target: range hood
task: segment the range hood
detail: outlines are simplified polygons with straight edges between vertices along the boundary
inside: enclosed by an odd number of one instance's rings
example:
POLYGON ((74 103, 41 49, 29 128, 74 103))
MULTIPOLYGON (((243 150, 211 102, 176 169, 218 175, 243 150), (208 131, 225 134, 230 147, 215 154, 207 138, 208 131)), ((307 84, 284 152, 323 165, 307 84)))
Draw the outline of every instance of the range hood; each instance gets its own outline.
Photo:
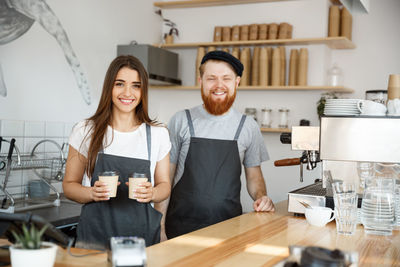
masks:
POLYGON ((117 55, 131 55, 137 57, 142 63, 146 69, 149 75, 149 84, 152 85, 181 85, 182 83, 180 79, 178 79, 178 54, 164 49, 145 44, 132 44, 128 45, 117 45, 117 55))

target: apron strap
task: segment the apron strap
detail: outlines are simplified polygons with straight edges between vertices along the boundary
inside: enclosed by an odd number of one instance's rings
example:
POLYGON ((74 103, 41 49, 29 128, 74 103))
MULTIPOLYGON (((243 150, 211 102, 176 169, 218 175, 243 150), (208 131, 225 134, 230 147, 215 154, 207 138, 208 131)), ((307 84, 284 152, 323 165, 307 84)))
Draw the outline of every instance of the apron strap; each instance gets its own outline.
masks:
POLYGON ((185 112, 187 117, 189 128, 190 134, 193 138, 195 135, 194 129, 193 125, 190 113, 191 112, 187 109, 185 109, 185 112))
POLYGON ((242 117, 239 125, 235 135, 234 140, 236 140, 237 141, 241 132, 242 129, 245 121, 246 119, 246 115, 242 115, 242 117))
POLYGON ((150 125, 146 123, 146 130, 147 142, 148 156, 148 160, 151 161, 151 127, 150 125))

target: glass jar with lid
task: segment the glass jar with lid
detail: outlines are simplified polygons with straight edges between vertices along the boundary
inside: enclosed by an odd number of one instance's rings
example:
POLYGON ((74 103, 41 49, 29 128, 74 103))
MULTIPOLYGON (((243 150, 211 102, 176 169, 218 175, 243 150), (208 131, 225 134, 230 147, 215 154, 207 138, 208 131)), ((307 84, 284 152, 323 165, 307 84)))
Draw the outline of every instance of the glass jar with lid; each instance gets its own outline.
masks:
POLYGON ((334 63, 332 67, 328 70, 327 75, 327 81, 329 86, 343 86, 343 74, 341 68, 338 67, 336 63, 334 63))
POLYGON ((282 108, 280 109, 279 110, 279 123, 278 127, 281 128, 288 128, 288 115, 290 110, 286 108, 282 108))
POLYGON ((272 109, 268 108, 264 108, 260 111, 262 111, 262 117, 261 126, 267 128, 271 128, 272 118, 272 109))
POLYGON ((245 115, 252 117, 257 123, 257 109, 255 108, 245 108, 245 115))

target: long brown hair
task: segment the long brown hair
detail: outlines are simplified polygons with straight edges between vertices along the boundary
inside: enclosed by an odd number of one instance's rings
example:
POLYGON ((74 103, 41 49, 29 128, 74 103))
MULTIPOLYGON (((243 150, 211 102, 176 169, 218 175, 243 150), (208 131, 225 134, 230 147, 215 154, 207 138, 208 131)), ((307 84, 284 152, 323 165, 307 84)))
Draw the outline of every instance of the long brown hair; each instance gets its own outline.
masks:
POLYGON ((94 115, 88 118, 86 126, 90 127, 82 143, 82 144, 91 136, 90 144, 88 150, 87 164, 85 171, 88 177, 91 177, 93 173, 98 153, 103 146, 103 142, 107 129, 108 125, 112 126, 112 109, 113 105, 112 98, 112 91, 116 77, 120 69, 126 67, 137 71, 139 75, 141 83, 141 98, 139 103, 135 109, 136 120, 141 123, 146 123, 154 126, 157 122, 149 118, 148 111, 148 74, 141 62, 136 57, 127 55, 119 56, 112 61, 106 73, 103 85, 102 93, 98 107, 94 115))

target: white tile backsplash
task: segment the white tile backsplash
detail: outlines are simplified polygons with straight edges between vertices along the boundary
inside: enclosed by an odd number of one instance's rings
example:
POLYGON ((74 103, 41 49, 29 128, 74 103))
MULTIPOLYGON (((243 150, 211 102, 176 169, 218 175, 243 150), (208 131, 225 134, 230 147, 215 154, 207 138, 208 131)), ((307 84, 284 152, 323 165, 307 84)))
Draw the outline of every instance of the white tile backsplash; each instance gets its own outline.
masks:
MULTIPOLYGON (((43 140, 43 137, 39 138, 35 137, 27 137, 25 138, 24 147, 24 151, 29 154, 31 153, 35 145, 38 143, 42 140, 43 140)), ((37 146, 39 147, 35 148, 35 152, 45 152, 45 150, 44 145, 39 145, 37 146)))
POLYGON ((40 122, 26 121, 25 124, 25 129, 24 136, 27 137, 41 137, 45 136, 45 122, 40 122))
POLYGON ((23 137, 24 135, 24 121, 8 120, 3 120, 2 123, 2 134, 1 132, 2 137, 23 137))
POLYGON ((64 135, 64 123, 60 122, 46 122, 45 125, 45 136, 48 137, 63 137, 64 135))

